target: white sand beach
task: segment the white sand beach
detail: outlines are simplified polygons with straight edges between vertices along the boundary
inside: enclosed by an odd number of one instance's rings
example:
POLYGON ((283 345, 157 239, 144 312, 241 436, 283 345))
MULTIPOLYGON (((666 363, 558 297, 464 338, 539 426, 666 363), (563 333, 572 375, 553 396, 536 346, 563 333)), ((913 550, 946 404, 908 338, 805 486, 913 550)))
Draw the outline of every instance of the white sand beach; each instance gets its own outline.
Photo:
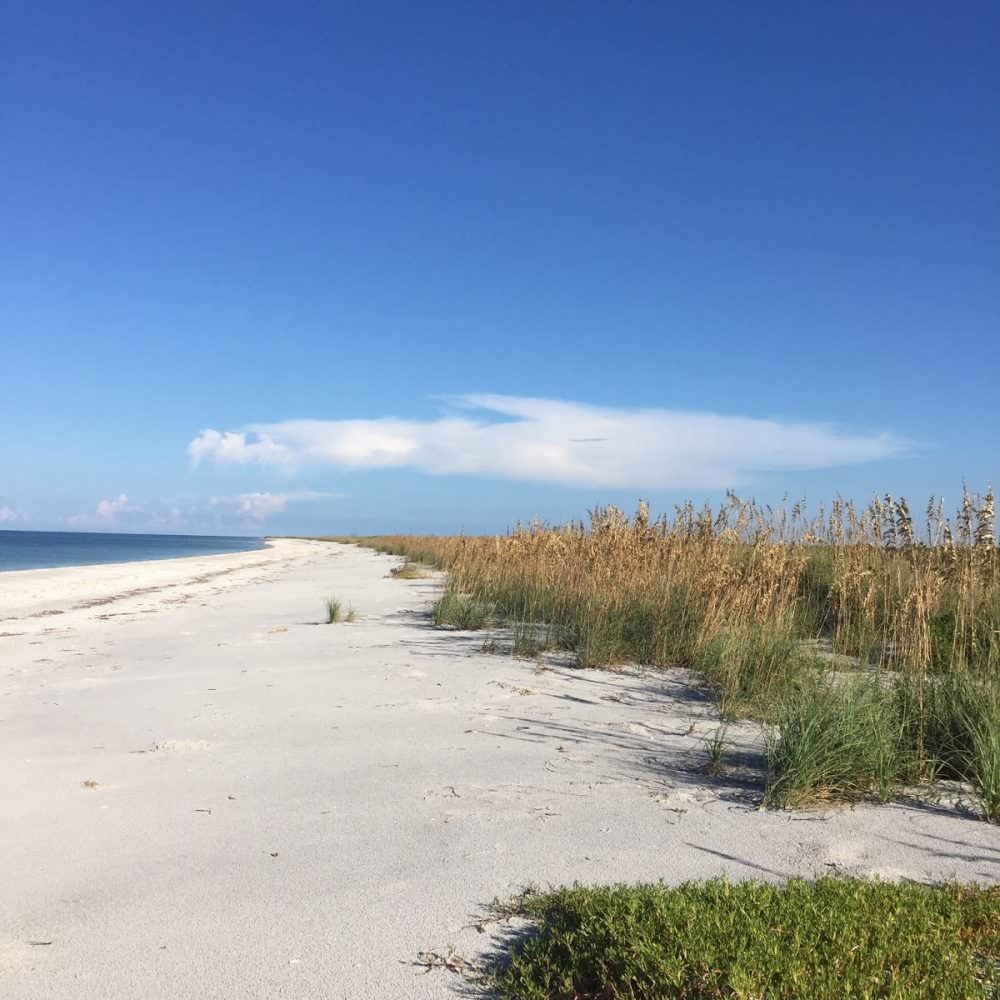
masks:
POLYGON ((0 573, 0 885, 0 995, 11 1000, 318 1000, 456 996, 461 976, 415 964, 421 952, 477 957, 490 948, 496 926, 476 927, 487 903, 534 883, 701 878, 719 874, 770 879, 835 872, 902 878, 1000 881, 998 829, 950 807, 919 804, 792 813, 760 811, 760 734, 750 723, 729 730, 737 745, 723 774, 707 777, 702 739, 719 725, 712 705, 682 672, 584 670, 481 652, 483 635, 434 630, 425 614, 438 582, 388 578, 398 560, 348 546, 280 539, 265 551, 144 563, 0 573), (324 598, 336 594, 358 610, 357 622, 324 625, 324 598))

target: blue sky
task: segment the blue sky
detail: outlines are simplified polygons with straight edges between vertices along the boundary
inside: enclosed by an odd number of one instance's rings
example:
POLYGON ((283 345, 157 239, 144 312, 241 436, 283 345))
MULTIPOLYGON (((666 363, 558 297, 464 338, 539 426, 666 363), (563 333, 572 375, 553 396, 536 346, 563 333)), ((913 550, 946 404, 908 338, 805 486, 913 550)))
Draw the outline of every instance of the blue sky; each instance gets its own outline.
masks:
POLYGON ((717 499, 726 484, 758 497, 904 494, 919 507, 930 492, 955 497, 964 476, 980 490, 997 472, 1000 317, 1000 8, 995 4, 411 4, 48 4, 5 4, 0 65, 0 527, 252 532, 502 529, 517 518, 570 519, 596 503, 717 499))

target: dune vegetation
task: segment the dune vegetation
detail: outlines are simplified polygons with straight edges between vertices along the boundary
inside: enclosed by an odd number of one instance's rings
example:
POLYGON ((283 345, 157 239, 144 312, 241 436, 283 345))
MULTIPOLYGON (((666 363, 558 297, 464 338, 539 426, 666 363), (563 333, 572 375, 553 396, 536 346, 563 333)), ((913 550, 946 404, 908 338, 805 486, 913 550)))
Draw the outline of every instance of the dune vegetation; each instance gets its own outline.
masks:
POLYGON ((448 572, 446 587, 434 611, 437 624, 465 629, 504 625, 512 630, 515 653, 536 653, 547 648, 572 651, 582 666, 598 667, 626 663, 686 667, 700 674, 716 694, 723 719, 751 716, 767 724, 768 803, 794 806, 818 799, 890 798, 902 788, 947 777, 969 783, 985 817, 1000 820, 1000 570, 992 489, 977 497, 964 489, 957 512, 948 516, 942 501, 932 498, 919 524, 905 500, 886 495, 861 508, 843 499, 810 515, 804 503, 769 507, 731 495, 719 508, 684 505, 654 520, 644 502, 631 517, 611 505, 591 511, 587 523, 519 525, 503 536, 383 536, 352 540, 448 572))
POLYGON ((357 620, 357 614, 356 610, 353 606, 345 603, 342 599, 335 597, 329 597, 325 599, 326 624, 333 624, 343 622, 353 622, 357 620))
POLYGON ((534 933, 510 936, 485 975, 494 996, 522 1000, 598 1000, 605 998, 714 1000, 721 997, 820 1000, 895 998, 902 1000, 970 1000, 994 996, 1000 981, 1000 888, 955 885, 931 886, 824 877, 812 883, 794 878, 782 886, 750 881, 735 886, 721 879, 669 888, 662 885, 575 887, 525 895, 501 907, 505 916, 527 918, 534 933))

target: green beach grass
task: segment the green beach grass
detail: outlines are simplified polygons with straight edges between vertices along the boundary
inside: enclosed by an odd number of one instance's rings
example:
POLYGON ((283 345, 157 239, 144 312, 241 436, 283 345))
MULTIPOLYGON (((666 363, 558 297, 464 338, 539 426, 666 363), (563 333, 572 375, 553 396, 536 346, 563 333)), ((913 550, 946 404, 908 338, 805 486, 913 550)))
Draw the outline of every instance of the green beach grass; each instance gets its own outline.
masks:
MULTIPOLYGON (((674 516, 653 519, 643 503, 631 519, 615 507, 595 507, 587 524, 519 526, 504 536, 388 536, 348 540, 449 572, 445 590, 433 610, 436 624, 456 629, 511 629, 514 655, 535 656, 549 648, 572 650, 581 666, 602 667, 625 663, 692 668, 712 687, 724 722, 748 716, 764 723, 768 733, 768 805, 797 806, 821 800, 888 799, 945 776, 968 785, 984 818, 1000 821, 1000 563, 995 534, 995 502, 991 488, 981 497, 964 492, 953 518, 932 498, 921 530, 903 498, 879 497, 862 510, 842 499, 810 516, 802 506, 766 508, 732 495, 720 508, 677 506, 674 516)), ((488 638, 483 648, 501 648, 488 638)))

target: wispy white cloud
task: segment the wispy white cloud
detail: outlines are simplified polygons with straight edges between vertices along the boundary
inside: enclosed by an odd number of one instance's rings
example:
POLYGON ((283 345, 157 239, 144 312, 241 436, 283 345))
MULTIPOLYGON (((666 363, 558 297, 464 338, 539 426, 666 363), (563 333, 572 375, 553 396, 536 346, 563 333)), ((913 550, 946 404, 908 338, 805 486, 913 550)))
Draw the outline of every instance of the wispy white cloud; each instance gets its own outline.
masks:
POLYGON ((121 493, 116 497, 109 499, 101 499, 92 514, 77 514, 71 515, 66 519, 69 524, 76 527, 106 527, 116 522, 120 514, 138 512, 138 508, 130 505, 128 497, 125 493, 121 493))
POLYGON ((287 492, 254 491, 230 496, 214 496, 207 499, 174 499, 131 502, 126 494, 99 501, 93 514, 72 515, 66 519, 71 526, 107 529, 113 526, 133 530, 202 531, 250 531, 260 529, 270 516, 283 512, 290 504, 339 498, 341 494, 311 490, 299 490, 287 492))
POLYGON ((188 446, 188 452, 196 462, 207 455, 211 455, 220 460, 244 463, 250 461, 258 461, 263 463, 280 464, 289 459, 283 446, 274 441, 265 433, 257 434, 255 440, 248 442, 246 434, 230 432, 222 433, 210 429, 201 432, 188 446))
POLYGON ((114 520, 117 515, 128 508, 128 498, 125 493, 121 493, 117 498, 111 499, 102 499, 98 504, 95 512, 97 517, 106 520, 114 520))
POLYGON ((256 492, 242 493, 234 497, 213 497, 210 502, 213 507, 228 506, 245 515, 256 520, 262 520, 270 515, 284 511, 289 503, 339 498, 341 494, 308 490, 289 492, 256 492))
POLYGON ((581 486, 716 489, 742 484, 765 472, 828 468, 889 458, 907 451, 910 443, 889 431, 857 432, 822 423, 721 415, 710 412, 599 407, 570 401, 470 393, 451 400, 451 412, 427 421, 385 418, 331 421, 297 420, 253 425, 234 431, 203 430, 189 443, 188 451, 195 463, 208 459, 224 464, 258 464, 294 469, 312 465, 327 465, 346 470, 408 467, 434 475, 474 475, 581 486))

